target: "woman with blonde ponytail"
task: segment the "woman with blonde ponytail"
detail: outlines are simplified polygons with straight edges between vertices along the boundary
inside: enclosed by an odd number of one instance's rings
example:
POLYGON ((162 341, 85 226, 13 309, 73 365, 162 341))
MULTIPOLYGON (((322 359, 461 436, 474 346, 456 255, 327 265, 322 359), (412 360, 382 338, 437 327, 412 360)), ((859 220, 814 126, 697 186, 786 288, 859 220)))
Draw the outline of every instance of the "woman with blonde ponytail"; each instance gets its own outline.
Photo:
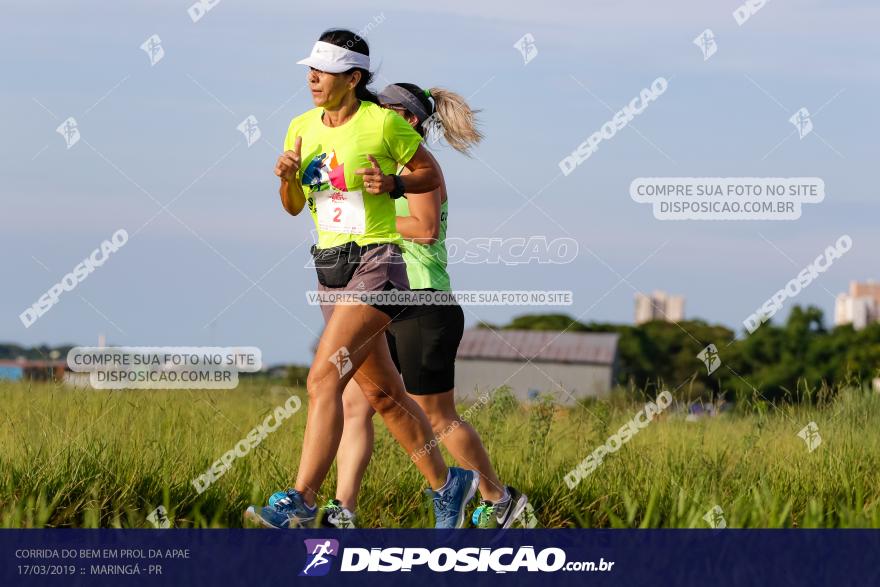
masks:
POLYGON ((480 110, 473 111, 459 94, 445 89, 435 87, 425 91, 425 95, 434 101, 434 110, 433 115, 439 127, 439 131, 448 144, 461 153, 468 155, 470 147, 480 142, 484 136, 477 128, 475 116, 480 110))
MULTIPOLYGON (((464 315, 459 305, 427 305, 412 318, 394 323, 386 332, 390 350, 408 393, 426 414, 435 434, 461 466, 479 471, 482 501, 471 516, 476 527, 509 527, 523 512, 528 502, 525 494, 500 482, 477 431, 456 412, 454 392, 454 374, 455 358, 464 328, 464 315)), ((421 194, 408 193, 395 200, 397 229, 403 238, 402 249, 411 290, 425 292, 451 292, 445 243, 448 214, 447 187, 441 171, 441 184, 435 191, 421 194)), ((440 88, 422 89, 412 83, 391 84, 379 93, 380 105, 399 114, 424 138, 437 133, 453 148, 466 155, 483 137, 477 126, 476 113, 459 94, 440 88)), ((343 395, 344 417, 343 435, 337 454, 338 479, 336 497, 324 507, 321 518, 322 527, 354 528, 354 513, 361 482, 372 454, 373 442, 372 408, 358 388, 357 381, 350 381, 343 395)))

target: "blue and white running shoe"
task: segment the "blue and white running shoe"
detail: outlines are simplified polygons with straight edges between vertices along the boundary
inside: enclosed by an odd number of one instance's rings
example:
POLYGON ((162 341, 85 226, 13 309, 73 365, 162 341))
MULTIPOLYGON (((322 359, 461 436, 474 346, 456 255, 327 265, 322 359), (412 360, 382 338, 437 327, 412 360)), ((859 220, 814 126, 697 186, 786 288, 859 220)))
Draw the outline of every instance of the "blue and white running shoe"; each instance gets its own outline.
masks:
POLYGON ((262 507, 250 505, 244 513, 245 520, 265 527, 281 529, 296 528, 309 528, 314 525, 317 513, 317 507, 309 508, 305 503, 301 494, 293 488, 285 492, 278 492, 272 495, 269 501, 270 505, 262 507))
POLYGON ((287 498, 289 489, 288 491, 279 491, 272 494, 268 499, 268 505, 274 507, 275 503, 282 499, 287 498))
POLYGON ((433 501, 435 516, 435 528, 441 529, 452 528, 460 528, 464 526, 467 505, 474 496, 479 485, 480 476, 477 471, 467 470, 455 467, 450 467, 448 481, 441 491, 433 491, 433 501))

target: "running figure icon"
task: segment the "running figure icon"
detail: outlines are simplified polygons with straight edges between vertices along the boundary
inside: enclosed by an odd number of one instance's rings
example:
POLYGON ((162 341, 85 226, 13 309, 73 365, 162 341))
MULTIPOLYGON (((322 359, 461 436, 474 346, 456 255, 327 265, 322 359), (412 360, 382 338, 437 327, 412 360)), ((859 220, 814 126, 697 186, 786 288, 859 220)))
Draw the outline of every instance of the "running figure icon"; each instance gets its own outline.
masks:
POLYGON ((308 555, 307 563, 300 574, 300 576, 319 576, 327 574, 330 568, 329 563, 331 562, 330 557, 335 557, 338 553, 338 541, 330 539, 310 539, 305 541, 306 551, 308 555))

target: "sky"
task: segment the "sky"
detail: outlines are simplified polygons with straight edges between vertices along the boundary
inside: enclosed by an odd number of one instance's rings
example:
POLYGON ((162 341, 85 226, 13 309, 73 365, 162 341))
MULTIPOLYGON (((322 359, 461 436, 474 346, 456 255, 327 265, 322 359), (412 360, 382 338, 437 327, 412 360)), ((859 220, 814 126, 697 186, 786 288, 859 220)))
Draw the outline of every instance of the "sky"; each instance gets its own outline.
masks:
POLYGON ((340 2, 312 4, 225 0, 193 10, 188 2, 79 3, 56 6, 12 0, 0 8, 0 102, 4 116, 0 117, 0 245, 5 253, 0 314, 0 341, 24 344, 93 344, 102 333, 110 344, 133 346, 257 346, 267 363, 306 363, 323 323, 318 309, 305 302, 316 276, 306 265, 314 227, 308 215, 289 217, 280 205, 274 168, 290 119, 312 107, 304 67, 297 64, 325 28, 363 30, 370 44, 376 89, 398 80, 455 90, 477 109, 485 139, 468 159, 442 143, 430 146, 443 166, 449 195, 450 238, 569 238, 578 242, 576 257, 567 264, 455 264, 450 267, 453 287, 459 290, 571 290, 572 306, 470 306, 465 312, 467 322, 503 323, 522 313, 565 312, 583 321, 632 323, 635 293, 660 289, 686 297, 686 315, 742 330, 742 321, 840 237, 849 234, 854 246, 784 307, 813 304, 833 318, 834 298, 852 280, 880 279, 877 188, 869 171, 876 163, 878 73, 876 28, 880 6, 871 2, 768 2, 739 26, 734 16, 740 1, 550 1, 513 8, 507 2, 369 3, 340 2), (797 221, 663 221, 629 196, 629 185, 638 177, 819 177, 825 182, 825 201, 805 205, 797 221), (18 316, 119 228, 128 232, 129 241, 27 329, 18 316), (667 90, 567 176, 558 163, 660 76, 668 81, 667 90), (802 107, 810 110, 814 131, 801 138, 789 118, 802 107), (69 147, 56 127, 73 116, 81 139, 69 147), (693 39, 711 28, 718 50, 707 59, 693 39), (237 126, 253 115, 262 136, 250 146, 237 126), (154 64, 140 45, 157 34, 164 54, 154 64), (528 33, 538 51, 529 62, 514 45, 528 33))

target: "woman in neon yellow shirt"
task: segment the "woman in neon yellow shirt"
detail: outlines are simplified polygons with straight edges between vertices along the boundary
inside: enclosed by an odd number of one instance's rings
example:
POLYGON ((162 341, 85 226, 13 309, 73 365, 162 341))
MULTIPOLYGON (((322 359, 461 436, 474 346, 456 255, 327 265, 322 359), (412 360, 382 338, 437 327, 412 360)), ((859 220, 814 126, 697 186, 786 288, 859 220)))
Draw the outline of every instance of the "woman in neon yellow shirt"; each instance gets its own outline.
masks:
MULTIPOLYGON (((479 527, 510 527, 527 507, 527 497, 515 488, 500 481, 476 430, 458 415, 455 404, 454 381, 455 359, 464 328, 464 316, 460 305, 443 303, 436 305, 414 317, 394 322, 387 332, 392 357, 403 378, 407 391, 425 412, 437 437, 459 463, 479 471, 482 502, 473 514, 473 524, 479 527)), ((446 236, 448 213, 446 184, 441 175, 441 186, 427 194, 409 194, 397 200, 397 228, 405 240, 402 245, 411 290, 427 292, 451 292, 447 263, 446 236)), ((439 88, 424 90, 413 84, 401 83, 388 86, 378 94, 382 105, 398 113, 424 137, 430 132, 440 133, 451 146, 464 154, 483 137, 476 128, 474 112, 458 94, 439 88)), ((325 505, 321 518, 322 527, 354 527, 354 513, 362 479, 371 458, 373 443, 372 407, 357 388, 358 382, 353 380, 347 387, 343 398, 345 417, 344 431, 337 458, 338 477, 336 499, 325 505)))
MULTIPOLYGON (((400 251, 393 194, 430 192, 440 186, 440 169, 421 144, 421 138, 397 113, 381 108, 370 89, 369 49, 365 40, 349 30, 331 30, 323 33, 309 57, 298 62, 309 67, 308 82, 316 108, 292 120, 274 173, 281 179, 280 194, 284 210, 296 217, 307 205, 318 232, 318 244, 312 248, 321 292, 377 292, 410 289, 400 251), (395 174, 401 164, 410 172, 404 178, 395 174)), ((409 315, 407 307, 360 304, 321 305, 327 325, 319 341, 308 379, 308 416, 295 486, 265 507, 250 506, 245 513, 246 520, 274 528, 309 527, 316 521, 315 497, 337 453, 343 426, 342 392, 349 381, 355 379, 372 407, 380 414, 393 435, 412 458, 434 491, 436 527, 459 527, 464 524, 465 508, 479 484, 479 473, 457 468, 447 468, 438 449, 421 454, 434 435, 426 416, 406 393, 394 365, 383 333, 393 320, 409 315)))

